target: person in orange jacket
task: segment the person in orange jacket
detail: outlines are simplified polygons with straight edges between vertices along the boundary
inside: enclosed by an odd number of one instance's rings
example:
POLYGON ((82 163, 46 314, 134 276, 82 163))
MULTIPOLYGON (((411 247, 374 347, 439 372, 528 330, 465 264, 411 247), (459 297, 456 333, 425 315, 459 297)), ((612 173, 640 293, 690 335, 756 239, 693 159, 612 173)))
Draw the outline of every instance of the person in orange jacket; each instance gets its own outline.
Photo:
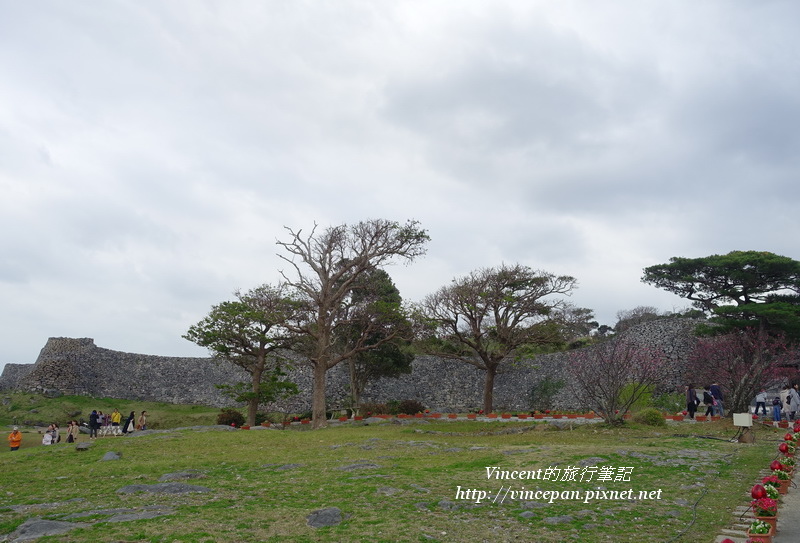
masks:
POLYGON ((11 434, 9 434, 8 439, 11 451, 15 451, 19 449, 22 441, 22 434, 19 432, 18 427, 14 426, 11 434))

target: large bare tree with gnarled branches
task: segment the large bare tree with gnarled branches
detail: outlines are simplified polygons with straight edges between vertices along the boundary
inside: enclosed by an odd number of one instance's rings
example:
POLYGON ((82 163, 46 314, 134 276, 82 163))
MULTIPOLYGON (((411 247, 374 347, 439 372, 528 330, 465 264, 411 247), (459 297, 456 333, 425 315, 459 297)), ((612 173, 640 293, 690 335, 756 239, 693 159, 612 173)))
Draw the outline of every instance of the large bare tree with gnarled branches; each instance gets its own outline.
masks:
POLYGON ((307 301, 307 312, 304 318, 292 327, 293 331, 303 338, 304 352, 313 368, 312 397, 313 428, 320 428, 326 424, 326 374, 329 369, 359 353, 377 348, 396 337, 393 333, 382 334, 380 341, 371 341, 376 337, 374 327, 380 325, 380 319, 366 320, 359 336, 346 343, 336 341, 339 330, 352 324, 347 307, 357 281, 365 274, 398 258, 411 261, 425 253, 425 245, 430 238, 417 221, 408 221, 404 224, 382 219, 373 219, 354 224, 329 227, 319 232, 316 224, 308 234, 286 227, 290 239, 276 242, 289 254, 278 254, 294 269, 294 274, 281 273, 286 282, 297 290, 307 301))

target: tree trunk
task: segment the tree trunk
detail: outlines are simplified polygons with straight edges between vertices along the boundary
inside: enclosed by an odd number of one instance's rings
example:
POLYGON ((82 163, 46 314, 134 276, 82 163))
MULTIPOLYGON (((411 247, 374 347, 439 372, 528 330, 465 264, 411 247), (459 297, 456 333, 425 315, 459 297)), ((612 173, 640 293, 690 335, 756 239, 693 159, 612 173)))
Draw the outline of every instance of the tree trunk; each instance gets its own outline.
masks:
POLYGON ((484 413, 488 415, 493 409, 493 394, 494 382, 497 371, 497 366, 487 365, 486 372, 483 395, 484 405, 484 413))
POLYGON ((254 396, 248 400, 247 424, 251 426, 255 426, 255 421, 257 412, 259 405, 260 391, 260 387, 263 370, 263 366, 253 370, 252 377, 252 385, 251 390, 254 396))
POLYGON ((313 367, 312 396, 312 429, 318 429, 326 426, 326 399, 325 395, 326 383, 327 365, 323 360, 319 360, 312 361, 313 367))
POLYGON ((351 407, 356 414, 361 414, 358 410, 360 406, 360 391, 357 383, 355 362, 351 357, 348 361, 350 383, 351 407))

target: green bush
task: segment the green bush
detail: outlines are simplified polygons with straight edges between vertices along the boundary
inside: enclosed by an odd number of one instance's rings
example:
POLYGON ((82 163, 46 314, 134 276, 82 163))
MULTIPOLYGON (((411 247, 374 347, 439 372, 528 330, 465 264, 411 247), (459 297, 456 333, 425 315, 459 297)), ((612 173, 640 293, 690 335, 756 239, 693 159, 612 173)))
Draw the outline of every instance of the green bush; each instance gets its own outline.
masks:
POLYGON ((638 423, 650 426, 663 426, 666 424, 664 414, 659 409, 653 408, 646 408, 639 411, 633 416, 633 420, 638 423))
POLYGON ((398 406, 398 414, 415 415, 413 414, 424 412, 426 408, 422 403, 416 400, 408 399, 400 402, 398 406))
POLYGON ((245 416, 239 411, 232 408, 222 408, 217 417, 217 424, 229 426, 232 424, 237 427, 241 427, 245 422, 245 416))
POLYGON ((387 402, 387 414, 396 415, 400 413, 399 408, 401 402, 398 400, 391 400, 387 402))
POLYGON ((530 407, 534 410, 538 410, 542 411, 551 407, 553 402, 553 398, 563 389, 566 384, 565 381, 546 377, 535 383, 529 393, 530 407))

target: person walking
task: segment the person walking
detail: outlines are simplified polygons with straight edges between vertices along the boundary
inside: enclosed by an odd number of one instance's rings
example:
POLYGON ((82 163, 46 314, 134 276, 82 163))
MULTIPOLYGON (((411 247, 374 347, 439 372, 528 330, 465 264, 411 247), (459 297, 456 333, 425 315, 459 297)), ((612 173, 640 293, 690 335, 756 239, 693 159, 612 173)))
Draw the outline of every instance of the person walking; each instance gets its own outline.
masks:
POLYGON ((686 403, 688 414, 690 419, 694 419, 694 417, 697 407, 697 396, 694 388, 692 384, 685 386, 685 393, 686 403))
POLYGON ((120 434, 120 426, 122 415, 116 407, 111 415, 111 419, 112 431, 113 435, 116 436, 120 434))
POLYGON ((10 450, 13 451, 19 450, 22 440, 22 435, 17 426, 14 426, 12 432, 9 434, 8 439, 10 450))
POLYGON ((52 424, 48 426, 48 427, 43 436, 42 441, 42 445, 48 446, 55 443, 54 438, 55 431, 52 424))
POLYGON ((762 388, 758 394, 756 395, 755 400, 756 404, 754 412, 757 416, 758 412, 760 406, 762 410, 762 416, 766 417, 767 415, 766 407, 767 395, 766 391, 762 388))
POLYGON ((147 416, 147 415, 146 411, 142 411, 138 419, 137 424, 137 430, 146 430, 147 416))
POLYGON ((789 393, 789 386, 785 385, 779 394, 781 399, 782 417, 785 417, 788 422, 790 419, 790 411, 792 408, 791 403, 792 399, 789 393))
POLYGON ((723 417, 725 416, 723 397, 722 391, 718 383, 712 383, 710 387, 710 391, 715 400, 716 400, 714 408, 715 412, 715 415, 723 417))
POLYGON ((789 416, 790 420, 795 420, 797 412, 800 411, 800 395, 797 390, 797 384, 788 389, 787 396, 787 402, 789 405, 789 416))
POLYGON ((704 386, 703 395, 703 402, 706 406, 705 416, 712 416, 714 412, 714 399, 710 392, 710 385, 704 386))
POLYGON ((69 443, 75 443, 76 439, 79 429, 76 421, 70 420, 67 427, 66 431, 67 435, 66 442, 69 443))
POLYGON ((122 431, 124 434, 131 433, 135 430, 135 412, 131 411, 123 426, 123 430, 122 431))

